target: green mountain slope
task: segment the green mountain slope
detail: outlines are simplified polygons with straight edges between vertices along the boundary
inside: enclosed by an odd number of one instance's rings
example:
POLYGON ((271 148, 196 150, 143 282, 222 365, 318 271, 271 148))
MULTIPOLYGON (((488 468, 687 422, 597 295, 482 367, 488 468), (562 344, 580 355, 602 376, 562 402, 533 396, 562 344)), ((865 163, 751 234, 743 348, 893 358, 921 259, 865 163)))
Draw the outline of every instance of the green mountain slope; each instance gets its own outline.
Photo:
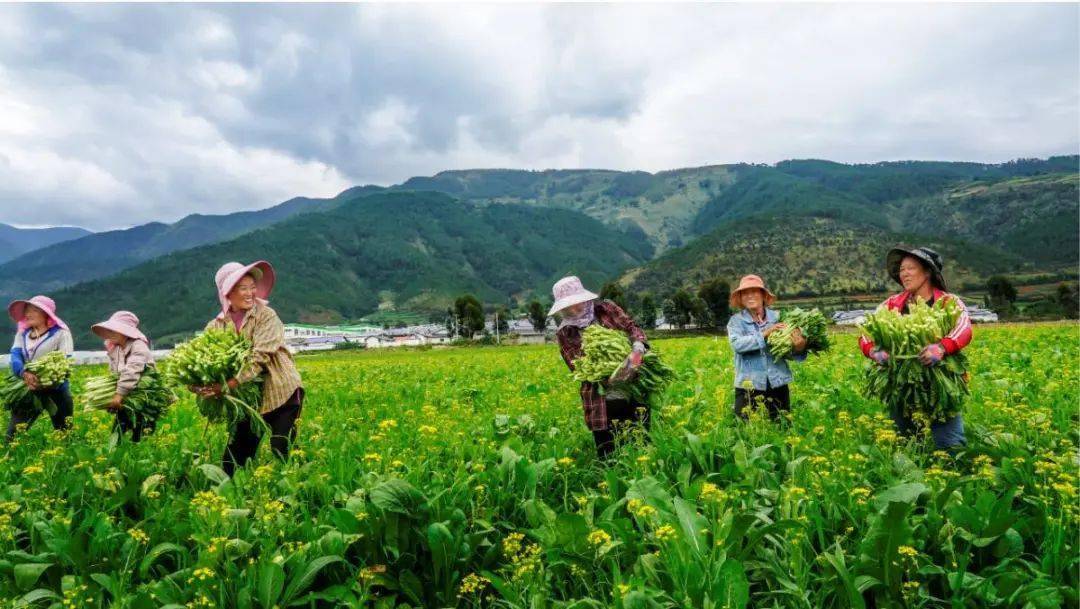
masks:
POLYGON ((172 224, 150 223, 126 229, 90 234, 30 251, 0 266, 0 301, 32 293, 49 292, 71 284, 111 275, 142 262, 177 251, 225 240, 286 219, 298 214, 324 210, 340 203, 339 199, 311 199, 298 197, 264 210, 218 215, 190 215, 172 224))
POLYGON ((897 244, 912 243, 934 247, 946 258, 946 276, 955 286, 984 280, 989 275, 1022 267, 1024 263, 1020 258, 988 246, 891 232, 876 226, 855 224, 831 218, 785 216, 745 218, 724 223, 687 246, 666 253, 643 266, 625 273, 621 282, 635 291, 664 295, 684 286, 695 290, 704 280, 719 277, 734 283, 744 274, 753 273, 761 275, 775 292, 791 295, 875 292, 892 288, 884 267, 884 257, 887 250, 897 244))
POLYGON ((19 228, 5 224, 0 224, 0 263, 13 259, 24 253, 54 244, 92 234, 87 230, 76 227, 28 228, 19 228))
POLYGON ((1075 268, 1080 254, 1080 175, 1076 173, 1053 174, 965 184, 935 195, 906 201, 899 205, 893 215, 911 232, 932 234, 944 232, 965 239, 996 246, 1022 257, 1043 269, 1075 268))
POLYGON ((728 166, 708 166, 655 173, 600 170, 560 170, 532 171, 493 169, 446 171, 430 177, 414 177, 391 189, 396 190, 426 190, 442 192, 467 201, 493 203, 514 203, 577 210, 624 231, 644 233, 659 251, 681 245, 691 237, 694 218, 705 205, 734 182, 734 176, 728 166))
POLYGON ((161 342, 200 328, 214 312, 213 272, 225 261, 269 259, 279 272, 279 282, 271 302, 286 320, 324 322, 357 318, 386 305, 414 311, 442 311, 454 297, 468 291, 491 303, 547 291, 555 280, 567 273, 577 273, 592 286, 650 258, 653 250, 644 238, 616 231, 578 212, 513 205, 470 205, 438 193, 391 193, 362 197, 327 212, 302 215, 233 240, 179 252, 139 265, 110 278, 81 283, 54 294, 82 347, 96 343, 87 330, 89 324, 117 309, 130 309, 139 314, 151 335, 161 342))

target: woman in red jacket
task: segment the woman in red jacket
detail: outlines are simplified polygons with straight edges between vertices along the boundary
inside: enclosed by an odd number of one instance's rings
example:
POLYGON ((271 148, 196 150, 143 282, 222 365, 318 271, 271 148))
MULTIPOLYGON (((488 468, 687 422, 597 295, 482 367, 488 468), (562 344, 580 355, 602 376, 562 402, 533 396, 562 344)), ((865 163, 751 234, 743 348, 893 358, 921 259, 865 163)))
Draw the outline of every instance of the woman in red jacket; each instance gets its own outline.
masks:
MULTIPOLYGON (((881 306, 907 315, 909 302, 918 297, 931 304, 941 299, 952 299, 958 304, 961 313, 953 329, 938 343, 926 345, 918 357, 924 366, 937 365, 945 358, 957 353, 969 344, 972 338, 972 324, 964 304, 959 297, 946 291, 946 285, 942 272, 943 262, 941 256, 934 250, 923 247, 911 249, 897 247, 891 250, 887 257, 887 266, 890 276, 903 287, 903 291, 887 299, 881 306)), ((943 449, 965 444, 963 417, 959 414, 943 422, 932 422, 931 433, 937 448, 943 449)), ((861 337, 859 343, 863 354, 878 364, 883 365, 889 360, 890 354, 878 348, 866 337, 861 337)), ((913 421, 895 407, 890 414, 901 434, 909 435, 916 431, 913 421)))

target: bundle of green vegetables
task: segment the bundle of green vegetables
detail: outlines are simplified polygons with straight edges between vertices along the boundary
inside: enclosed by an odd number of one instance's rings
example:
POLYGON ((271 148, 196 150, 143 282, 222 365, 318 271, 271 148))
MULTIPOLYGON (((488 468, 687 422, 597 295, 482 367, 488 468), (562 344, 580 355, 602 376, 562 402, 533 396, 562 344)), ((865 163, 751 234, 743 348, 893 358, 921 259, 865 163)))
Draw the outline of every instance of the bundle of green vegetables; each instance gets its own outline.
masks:
MULTIPOLYGON (((604 392, 604 385, 623 364, 632 351, 631 343, 623 332, 606 328, 598 324, 593 324, 585 329, 582 336, 583 344, 583 355, 575 360, 573 376, 577 381, 596 383, 599 391, 604 392)), ((675 371, 661 360, 658 354, 650 350, 643 354, 642 363, 632 380, 614 384, 633 401, 643 403, 649 400, 651 396, 659 394, 676 376, 675 371)))
POLYGON ((779 322, 784 323, 787 327, 771 332, 767 339, 770 351, 774 359, 779 360, 790 358, 794 351, 792 335, 798 328, 806 340, 805 353, 821 352, 827 350, 829 346, 829 340, 827 332, 828 321, 822 313, 816 308, 809 310, 798 308, 782 311, 779 322))
POLYGON ((257 382, 242 383, 234 391, 228 388, 227 381, 235 377, 249 364, 252 352, 252 345, 237 332, 225 329, 210 329, 185 342, 177 345, 169 356, 161 364, 163 372, 169 381, 181 387, 220 385, 223 389, 222 396, 214 398, 196 397, 196 405, 201 414, 213 423, 224 422, 231 428, 247 417, 254 423, 263 423, 258 413, 261 395, 261 385, 257 382))
MULTIPOLYGON (((160 418, 171 404, 176 401, 176 396, 163 377, 153 366, 148 366, 143 372, 135 388, 124 397, 121 407, 145 422, 155 421, 160 418)), ((111 373, 88 379, 84 387, 83 397, 86 409, 107 409, 116 392, 117 374, 111 373)))
MULTIPOLYGON (((56 407, 51 400, 46 399, 37 392, 31 391, 22 378, 11 375, 0 385, 0 402, 6 410, 26 416, 31 416, 44 411, 54 415, 56 407)), ((55 351, 25 365, 24 370, 37 376, 41 389, 47 389, 56 387, 64 383, 71 375, 71 362, 64 353, 55 351)))
POLYGON ((904 414, 916 421, 942 422, 960 413, 964 400, 968 394, 966 360, 961 352, 947 357, 938 365, 924 366, 917 357, 927 345, 940 342, 953 328, 961 313, 959 306, 953 299, 940 299, 931 306, 921 299, 909 305, 909 313, 904 315, 884 307, 867 317, 862 327, 864 334, 872 340, 877 348, 885 350, 890 356, 885 365, 870 364, 866 372, 865 396, 881 400, 891 408, 900 408, 904 414))

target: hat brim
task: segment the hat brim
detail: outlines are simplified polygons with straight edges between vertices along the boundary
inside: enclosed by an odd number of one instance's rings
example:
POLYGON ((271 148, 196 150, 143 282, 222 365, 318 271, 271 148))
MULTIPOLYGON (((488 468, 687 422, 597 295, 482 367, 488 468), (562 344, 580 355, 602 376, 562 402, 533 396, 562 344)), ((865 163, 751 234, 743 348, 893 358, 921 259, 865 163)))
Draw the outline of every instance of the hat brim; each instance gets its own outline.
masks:
POLYGON ((105 336, 101 332, 106 330, 118 333, 128 338, 136 340, 147 340, 144 334, 137 329, 127 324, 110 321, 106 321, 92 325, 91 330, 98 336, 103 339, 109 338, 105 336))
POLYGON ((270 263, 260 260, 243 267, 230 274, 223 284, 221 296, 226 297, 243 277, 250 274, 256 279, 256 297, 263 299, 268 299, 276 281, 275 271, 270 263))
POLYGON ((930 274, 932 283, 942 290, 947 289, 944 277, 937 269, 934 261, 918 251, 901 247, 895 247, 888 252, 886 259, 887 270, 891 278, 899 285, 903 288, 903 284, 900 278, 900 266, 904 258, 909 256, 920 260, 928 270, 930 274))
POLYGON ((598 295, 588 291, 583 291, 566 297, 555 302, 549 311, 547 316, 552 316, 568 307, 578 304, 598 299, 598 295))
POLYGON ((740 293, 754 289, 763 291, 765 295, 764 304, 767 306, 772 305, 776 300, 776 295, 765 287, 751 286, 749 287, 745 287, 732 291, 729 298, 729 304, 731 308, 742 308, 740 293))
POLYGON ((64 328, 68 327, 58 316, 28 300, 14 300, 8 306, 8 312, 11 319, 18 324, 22 322, 25 316, 25 312, 26 306, 35 306, 41 310, 54 324, 64 328))

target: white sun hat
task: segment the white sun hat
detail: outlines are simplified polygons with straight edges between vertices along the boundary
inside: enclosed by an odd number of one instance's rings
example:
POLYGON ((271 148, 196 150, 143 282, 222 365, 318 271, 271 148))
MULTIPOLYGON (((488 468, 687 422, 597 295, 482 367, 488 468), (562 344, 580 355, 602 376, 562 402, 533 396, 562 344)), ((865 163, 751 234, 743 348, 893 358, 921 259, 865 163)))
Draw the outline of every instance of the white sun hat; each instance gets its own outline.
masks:
POLYGON ((585 289, 577 276, 567 276, 555 283, 553 287, 553 296, 555 301, 548 314, 550 316, 570 306, 581 303, 597 299, 600 296, 585 289))

